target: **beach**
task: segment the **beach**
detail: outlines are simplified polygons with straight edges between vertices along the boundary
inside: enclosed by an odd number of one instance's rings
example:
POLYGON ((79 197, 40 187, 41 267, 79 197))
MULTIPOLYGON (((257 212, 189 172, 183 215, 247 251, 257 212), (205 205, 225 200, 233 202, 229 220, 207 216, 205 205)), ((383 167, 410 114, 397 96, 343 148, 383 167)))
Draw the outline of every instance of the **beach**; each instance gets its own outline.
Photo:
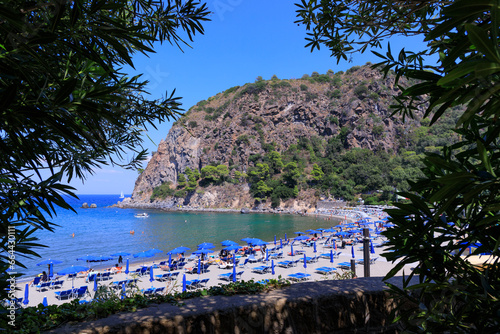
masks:
MULTIPOLYGON (((295 274, 306 274, 306 279, 297 281, 298 285, 302 281, 316 281, 328 279, 335 279, 349 271, 349 267, 342 269, 338 264, 351 262, 353 252, 356 263, 356 277, 364 277, 363 253, 362 242, 341 249, 341 238, 336 238, 337 251, 332 244, 323 244, 333 233, 325 233, 323 238, 316 241, 316 253, 314 249, 314 243, 309 242, 309 247, 303 242, 297 240, 280 248, 280 241, 272 241, 266 244, 268 261, 266 261, 266 253, 258 250, 255 255, 256 262, 245 262, 249 256, 236 255, 237 264, 235 271, 242 274, 237 276, 238 280, 251 281, 260 281, 268 279, 286 279, 295 284, 295 274), (284 261, 296 261, 295 265, 285 268, 278 264, 284 261), (321 267, 334 268, 331 273, 325 274, 316 270, 321 267), (330 253, 341 253, 331 261, 330 253), (270 268, 272 264, 274 264, 274 275, 270 268), (307 261, 304 269, 304 255, 307 261), (277 257, 278 253, 283 253, 282 257, 277 257), (290 254, 293 246, 294 255, 290 254)), ((121 271, 109 275, 109 279, 98 281, 98 286, 117 287, 116 292, 120 292, 117 282, 134 279, 139 290, 146 290, 152 288, 163 288, 162 293, 182 292, 184 275, 189 286, 190 281, 208 279, 204 288, 232 282, 231 278, 223 280, 220 275, 229 276, 233 271, 230 259, 228 267, 224 269, 219 266, 218 252, 206 254, 206 261, 211 263, 205 272, 193 274, 189 271, 193 268, 197 271, 198 261, 196 256, 188 257, 183 269, 169 271, 167 267, 158 264, 166 258, 150 260, 130 265, 128 274, 125 273, 125 258, 121 271), (153 282, 149 273, 139 276, 133 273, 143 266, 153 269, 153 282), (169 273, 177 273, 174 279, 163 281, 156 279, 158 275, 163 275, 169 273)), ((56 280, 63 281, 62 286, 55 289, 48 288, 41 291, 35 286, 29 287, 29 303, 23 307, 36 306, 46 300, 49 305, 58 305, 72 300, 72 298, 60 300, 56 298, 56 293, 74 288, 87 287, 88 293, 79 299, 91 302, 95 294, 93 281, 87 281, 88 275, 73 278, 68 280, 67 276, 60 277, 56 280)), ((370 277, 384 277, 395 265, 388 262, 380 255, 384 250, 384 237, 373 233, 371 254, 370 277)), ((23 298, 25 294, 25 283, 18 285, 21 290, 17 291, 16 296, 23 298)), ((410 272, 410 265, 406 265, 399 274, 410 272)), ((93 272, 102 274, 106 269, 93 272)), ((110 264, 110 269, 115 264, 110 264)))

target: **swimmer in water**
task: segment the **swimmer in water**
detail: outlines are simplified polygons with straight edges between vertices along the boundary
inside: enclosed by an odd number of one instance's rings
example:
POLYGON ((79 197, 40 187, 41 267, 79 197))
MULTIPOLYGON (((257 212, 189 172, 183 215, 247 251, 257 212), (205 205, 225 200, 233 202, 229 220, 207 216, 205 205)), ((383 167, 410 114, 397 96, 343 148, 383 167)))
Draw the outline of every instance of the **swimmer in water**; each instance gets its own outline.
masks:
POLYGON ((72 237, 74 238, 75 237, 75 233, 72 233, 72 237))
POLYGON ((135 234, 135 232, 136 231, 132 230, 131 229, 130 234, 135 234))

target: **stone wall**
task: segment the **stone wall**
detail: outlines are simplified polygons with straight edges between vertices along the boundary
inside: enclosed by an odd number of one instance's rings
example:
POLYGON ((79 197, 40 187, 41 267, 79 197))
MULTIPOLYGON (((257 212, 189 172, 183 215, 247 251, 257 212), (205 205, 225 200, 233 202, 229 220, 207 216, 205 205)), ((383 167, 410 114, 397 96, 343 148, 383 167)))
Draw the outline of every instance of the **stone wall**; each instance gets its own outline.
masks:
MULTIPOLYGON (((396 308, 396 303, 389 296, 386 285, 377 277, 338 281, 323 281, 295 284, 284 289, 253 295, 241 295, 229 297, 221 296, 198 298, 184 301, 184 305, 178 306, 168 304, 154 305, 133 313, 124 313, 111 316, 107 318, 91 322, 67 325, 50 333, 211 333, 375 333, 398 333, 397 325, 391 324, 391 312, 396 308)), ((398 276, 390 282, 400 286, 401 280, 398 276)))

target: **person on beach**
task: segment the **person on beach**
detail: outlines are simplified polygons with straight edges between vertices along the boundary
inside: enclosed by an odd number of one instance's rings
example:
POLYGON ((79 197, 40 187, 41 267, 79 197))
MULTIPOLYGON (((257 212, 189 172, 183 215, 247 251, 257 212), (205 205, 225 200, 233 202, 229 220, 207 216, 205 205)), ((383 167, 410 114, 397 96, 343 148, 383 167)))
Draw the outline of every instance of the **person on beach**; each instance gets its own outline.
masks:
POLYGON ((43 271, 40 281, 42 282, 46 282, 48 281, 48 277, 46 272, 44 271, 43 271))
MULTIPOLYGON (((123 259, 121 255, 120 255, 118 259, 118 263, 121 264, 123 263, 123 259)), ((118 268, 118 265, 117 266, 118 268)))

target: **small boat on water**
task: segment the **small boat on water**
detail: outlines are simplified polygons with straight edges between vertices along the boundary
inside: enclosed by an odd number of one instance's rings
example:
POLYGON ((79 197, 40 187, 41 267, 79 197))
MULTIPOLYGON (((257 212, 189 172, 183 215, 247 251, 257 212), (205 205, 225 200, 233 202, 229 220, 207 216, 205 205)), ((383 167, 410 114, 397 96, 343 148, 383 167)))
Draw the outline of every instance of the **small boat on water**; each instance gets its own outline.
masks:
POLYGON ((147 218, 150 216, 146 213, 137 213, 139 214, 135 214, 134 217, 137 218, 147 218))
POLYGON ((121 194, 119 198, 125 198, 124 194, 122 191, 121 194))

